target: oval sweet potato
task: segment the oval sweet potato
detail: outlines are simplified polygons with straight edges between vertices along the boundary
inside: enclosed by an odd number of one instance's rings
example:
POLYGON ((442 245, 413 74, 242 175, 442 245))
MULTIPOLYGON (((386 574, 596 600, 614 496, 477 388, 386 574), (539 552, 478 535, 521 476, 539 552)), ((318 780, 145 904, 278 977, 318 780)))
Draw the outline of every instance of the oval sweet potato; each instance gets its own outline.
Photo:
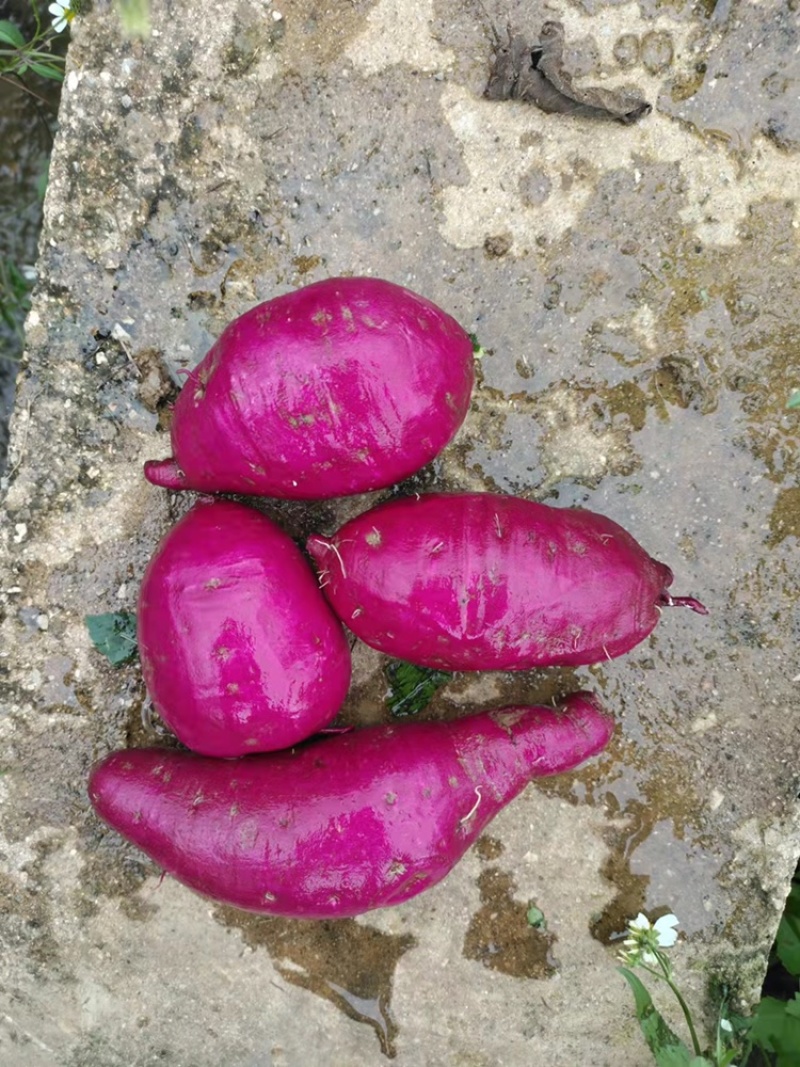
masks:
POLYGON ((667 591, 674 577, 667 566, 652 559, 624 529, 604 516, 580 509, 558 509, 511 496, 488 494, 435 494, 389 501, 347 522, 333 538, 311 537, 306 546, 319 568, 321 584, 336 613, 359 638, 378 650, 413 663, 448 670, 524 669, 547 666, 588 664, 624 654, 653 631, 664 605, 685 604, 705 614, 705 608, 693 598, 673 598, 667 591))
POLYGON ((292 751, 221 761, 163 749, 137 749, 114 752, 92 769, 88 794, 99 816, 184 884, 211 898, 249 910, 302 918, 340 918, 405 901, 444 878, 493 817, 535 777, 568 771, 606 746, 613 728, 593 694, 580 693, 568 697, 561 711, 539 707, 516 707, 481 713, 455 721, 384 725, 315 740, 292 751))
POLYGON ((351 674, 350 651, 342 628, 318 588, 313 571, 293 541, 267 517, 238 503, 206 500, 197 503, 164 537, 143 575, 138 608, 138 640, 145 683, 158 713, 184 744, 202 754, 225 757, 283 748, 301 741, 331 721, 345 699, 351 674))
POLYGON ((172 426, 173 459, 147 462, 144 475, 153 483, 169 488, 308 499, 354 494, 388 486, 414 473, 435 457, 452 438, 467 412, 473 381, 473 355, 471 339, 453 318, 429 301, 398 285, 374 278, 352 277, 327 279, 261 304, 234 320, 191 374, 176 401, 172 426))

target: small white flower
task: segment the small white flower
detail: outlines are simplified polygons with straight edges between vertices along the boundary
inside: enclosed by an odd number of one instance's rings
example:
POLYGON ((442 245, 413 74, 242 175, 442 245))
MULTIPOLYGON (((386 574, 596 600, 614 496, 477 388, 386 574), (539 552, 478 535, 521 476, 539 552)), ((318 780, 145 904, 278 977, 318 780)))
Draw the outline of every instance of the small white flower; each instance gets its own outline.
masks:
POLYGON ((630 936, 624 940, 620 959, 634 965, 639 961, 651 966, 658 963, 656 949, 672 947, 676 943, 677 935, 675 928, 679 921, 673 913, 662 917, 652 924, 642 912, 637 917, 628 923, 628 932, 630 936))
POLYGON ((653 927, 657 935, 658 946, 667 948, 672 946, 677 942, 677 932, 675 929, 680 922, 674 914, 669 914, 657 919, 653 927))
POLYGON ((719 1023, 720 1029, 728 1033, 732 1033, 733 1029, 732 1025, 728 1019, 722 1018, 719 1023))
POLYGON ((48 6, 48 11, 53 17, 52 21, 54 30, 59 33, 64 30, 68 24, 72 22, 75 17, 75 12, 71 6, 71 0, 56 0, 48 6))

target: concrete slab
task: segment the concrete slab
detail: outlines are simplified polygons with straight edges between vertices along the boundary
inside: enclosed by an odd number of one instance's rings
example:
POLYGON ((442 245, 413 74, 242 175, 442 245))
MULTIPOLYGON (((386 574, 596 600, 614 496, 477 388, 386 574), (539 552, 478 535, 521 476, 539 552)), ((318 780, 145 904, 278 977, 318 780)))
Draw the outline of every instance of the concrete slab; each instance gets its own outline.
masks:
MULTIPOLYGON (((800 844, 797 795, 797 416, 784 407, 791 386, 800 384, 794 287, 798 266, 797 25, 789 5, 575 4, 569 7, 393 0, 155 5, 149 40, 124 42, 114 15, 101 3, 74 25, 25 363, 3 491, 2 772, 3 903, 0 1060, 17 1065, 371 1065, 384 1053, 406 1064, 632 1067, 649 1062, 614 962, 614 939, 637 911, 675 910, 684 930, 675 964, 698 1007, 711 978, 729 981, 743 1004, 755 999, 800 844), (624 659, 583 670, 460 678, 438 694, 430 715, 589 685, 599 689, 620 723, 611 751, 581 772, 526 790, 444 883, 407 905, 341 923, 305 924, 255 918, 215 906, 168 880, 90 815, 84 788, 90 761, 114 747, 165 738, 148 713, 138 667, 111 669, 90 645, 83 615, 134 608, 140 575, 162 531, 188 504, 144 483, 142 460, 168 454, 168 410, 182 377, 229 320, 256 302, 309 281, 341 273, 373 273, 412 287, 452 312, 486 349, 472 411, 459 438, 417 485, 496 489, 607 512, 676 571, 676 591, 701 597, 711 616, 668 611, 651 639, 624 659), (588 81, 633 84, 655 105, 652 115, 627 127, 482 100, 493 31, 509 19, 533 35, 554 15, 565 22, 571 67, 588 81), (529 900, 547 915, 547 936, 524 925, 529 900)), ((359 647, 347 721, 375 721, 385 688, 380 658, 359 647)), ((331 529, 377 497, 314 507, 267 505, 292 534, 331 529)))

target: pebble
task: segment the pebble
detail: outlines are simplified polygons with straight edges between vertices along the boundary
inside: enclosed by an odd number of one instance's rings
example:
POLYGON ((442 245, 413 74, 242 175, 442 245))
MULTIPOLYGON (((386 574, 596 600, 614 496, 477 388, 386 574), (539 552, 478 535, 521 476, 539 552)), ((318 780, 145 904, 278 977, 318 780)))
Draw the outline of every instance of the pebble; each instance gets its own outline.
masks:
POLYGON ((641 43, 641 60, 650 74, 658 74, 669 68, 672 63, 674 53, 672 41, 670 35, 664 32, 652 31, 643 37, 641 43))

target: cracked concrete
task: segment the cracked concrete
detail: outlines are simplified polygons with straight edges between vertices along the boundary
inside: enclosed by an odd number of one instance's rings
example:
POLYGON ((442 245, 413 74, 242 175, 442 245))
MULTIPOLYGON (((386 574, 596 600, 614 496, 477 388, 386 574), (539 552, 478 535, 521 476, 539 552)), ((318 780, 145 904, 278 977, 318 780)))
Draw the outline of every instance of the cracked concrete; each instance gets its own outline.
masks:
MULTIPOLYGON (((720 5, 456 3, 451 0, 359 0, 339 5, 224 0, 212 6, 155 5, 152 37, 128 43, 106 3, 74 22, 40 258, 3 498, 0 648, 1 1058, 20 1065, 299 1065, 317 1061, 359 1067, 391 1055, 404 1067, 432 1064, 634 1067, 650 1062, 613 956, 626 917, 673 910, 683 925, 674 965, 701 1017, 709 980, 730 982, 743 1006, 755 999, 800 844, 797 803, 797 416, 784 403, 800 379, 794 282, 798 268, 797 24, 778 0, 720 5), (676 572, 675 590, 704 600, 709 618, 668 611, 650 639, 625 658, 585 669, 455 678, 434 696, 430 716, 595 687, 619 721, 610 751, 581 771, 528 788, 443 883, 406 905, 340 923, 307 924, 248 916, 199 899, 94 820, 84 787, 91 760, 117 746, 166 742, 165 730, 149 711, 137 663, 113 670, 90 645, 85 614, 134 610, 140 577, 161 534, 190 504, 144 483, 142 461, 167 455, 169 414, 183 376, 235 314, 296 285, 342 273, 373 273, 414 288, 452 313, 484 346, 471 413, 454 443, 411 487, 496 489, 607 512, 676 572), (565 22, 570 67, 588 83, 637 85, 655 110, 629 128, 482 100, 494 28, 517 25, 533 36, 553 16, 565 22), (549 941, 519 926, 530 903, 545 913, 549 941)), ((262 503, 294 537, 331 530, 380 496, 311 505, 262 503)), ((380 721, 386 684, 381 656, 359 646, 344 722, 380 721)))

